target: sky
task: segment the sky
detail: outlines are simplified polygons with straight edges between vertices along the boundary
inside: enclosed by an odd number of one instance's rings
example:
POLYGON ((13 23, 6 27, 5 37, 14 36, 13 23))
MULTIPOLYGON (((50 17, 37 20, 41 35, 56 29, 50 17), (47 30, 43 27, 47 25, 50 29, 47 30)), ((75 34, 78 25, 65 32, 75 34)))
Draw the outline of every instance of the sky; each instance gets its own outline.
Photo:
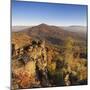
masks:
POLYGON ((34 2, 17 1, 16 1, 14 0, 12 2, 12 25, 14 26, 18 25, 19 26, 28 26, 37 25, 43 23, 51 25, 62 26, 67 26, 76 25, 83 26, 87 26, 87 5, 78 5, 62 4, 50 3, 34 2))

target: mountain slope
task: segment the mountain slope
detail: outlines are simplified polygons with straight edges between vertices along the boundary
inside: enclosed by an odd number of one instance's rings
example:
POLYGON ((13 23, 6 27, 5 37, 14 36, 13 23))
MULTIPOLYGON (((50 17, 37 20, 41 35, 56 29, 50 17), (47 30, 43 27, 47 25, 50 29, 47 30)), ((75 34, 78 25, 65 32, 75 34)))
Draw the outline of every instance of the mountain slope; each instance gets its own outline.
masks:
POLYGON ((30 28, 24 30, 23 32, 25 32, 30 36, 34 38, 43 39, 53 44, 62 44, 65 39, 67 39, 67 37, 71 37, 76 40, 81 41, 85 41, 86 39, 86 35, 81 34, 81 33, 69 31, 70 30, 65 30, 62 28, 56 26, 52 26, 44 24, 39 24, 41 25, 34 26, 30 28))

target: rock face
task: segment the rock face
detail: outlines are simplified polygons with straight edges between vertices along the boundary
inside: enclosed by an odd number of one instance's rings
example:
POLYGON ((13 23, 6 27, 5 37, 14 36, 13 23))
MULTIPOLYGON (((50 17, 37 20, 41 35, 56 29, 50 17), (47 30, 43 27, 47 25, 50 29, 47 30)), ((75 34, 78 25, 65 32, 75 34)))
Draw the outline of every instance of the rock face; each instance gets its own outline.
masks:
MULTIPOLYGON (((45 45, 45 41, 32 41, 32 44, 29 44, 29 45, 25 47, 26 46, 18 48, 18 53, 11 53, 15 55, 12 55, 13 60, 12 63, 12 69, 13 79, 14 77, 16 81, 14 82, 17 82, 18 86, 19 87, 23 88, 34 87, 36 84, 38 88, 39 87, 39 85, 40 87, 42 82, 43 86, 47 86, 48 81, 47 83, 48 78, 47 73, 47 57, 45 45)), ((17 48, 16 50, 13 46, 14 51, 17 52, 17 48)))

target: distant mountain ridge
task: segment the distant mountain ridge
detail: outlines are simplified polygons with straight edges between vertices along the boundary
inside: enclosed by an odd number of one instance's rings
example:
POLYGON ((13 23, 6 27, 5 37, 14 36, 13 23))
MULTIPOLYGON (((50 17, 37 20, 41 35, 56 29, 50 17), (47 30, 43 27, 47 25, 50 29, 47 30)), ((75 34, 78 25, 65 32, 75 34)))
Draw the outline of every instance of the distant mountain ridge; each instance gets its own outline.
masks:
MULTIPOLYGON (((77 28, 73 26, 71 27, 65 27, 67 28, 60 27, 49 25, 43 23, 41 24, 36 26, 30 27, 28 27, 22 30, 20 30, 20 32, 24 32, 31 37, 39 39, 45 40, 50 43, 55 44, 62 44, 65 39, 67 39, 67 37, 71 37, 76 40, 82 41, 86 41, 86 32, 82 33, 80 32, 81 28, 84 29, 86 28, 80 27, 80 31, 78 26, 77 28), (74 29, 78 29, 79 30, 75 30, 77 31, 76 33, 74 29), (69 29, 70 28, 72 29, 69 29)), ((84 31, 86 31, 85 29, 84 31)))
POLYGON ((12 26, 12 32, 16 32, 25 30, 26 29, 31 27, 29 26, 12 26))
POLYGON ((68 31, 77 32, 86 33, 87 31, 87 27, 85 26, 69 26, 67 27, 62 27, 63 29, 68 31))
MULTIPOLYGON (((43 23, 39 25, 42 26, 53 26, 51 27, 55 26, 53 27, 58 27, 68 31, 76 32, 80 31, 81 32, 87 32, 87 26, 80 26, 76 25, 68 26, 60 26, 48 25, 43 23)), ((33 26, 12 26, 12 32, 22 31, 28 28, 35 27, 33 26)))

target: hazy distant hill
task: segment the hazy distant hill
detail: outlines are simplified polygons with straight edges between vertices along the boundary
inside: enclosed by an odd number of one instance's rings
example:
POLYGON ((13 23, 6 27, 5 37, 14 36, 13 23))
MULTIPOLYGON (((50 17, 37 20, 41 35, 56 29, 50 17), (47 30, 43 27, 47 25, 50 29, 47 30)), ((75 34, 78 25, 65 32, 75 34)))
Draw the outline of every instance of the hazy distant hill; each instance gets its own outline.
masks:
POLYGON ((61 27, 65 30, 75 32, 86 33, 87 31, 87 27, 85 26, 70 26, 66 27, 61 27))
POLYGON ((12 31, 15 32, 21 31, 26 29, 31 27, 29 26, 12 26, 12 31))

